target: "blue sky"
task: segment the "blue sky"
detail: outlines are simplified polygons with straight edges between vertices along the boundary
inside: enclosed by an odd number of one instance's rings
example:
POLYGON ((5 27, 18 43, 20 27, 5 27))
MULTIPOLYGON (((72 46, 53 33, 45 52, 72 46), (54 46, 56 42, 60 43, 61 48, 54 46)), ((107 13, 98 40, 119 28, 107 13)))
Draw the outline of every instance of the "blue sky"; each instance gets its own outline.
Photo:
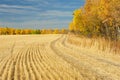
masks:
POLYGON ((72 19, 72 14, 74 10, 79 8, 84 5, 85 0, 0 0, 0 26, 6 26, 16 28, 27 28, 38 29, 42 29, 59 28, 68 28, 69 23, 72 19))

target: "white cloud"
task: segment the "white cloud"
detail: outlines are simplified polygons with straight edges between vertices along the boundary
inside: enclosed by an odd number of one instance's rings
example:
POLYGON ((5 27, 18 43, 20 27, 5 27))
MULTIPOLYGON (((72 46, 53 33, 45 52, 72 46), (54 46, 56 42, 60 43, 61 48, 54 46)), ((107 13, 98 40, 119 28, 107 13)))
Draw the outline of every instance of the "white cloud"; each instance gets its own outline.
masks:
POLYGON ((23 14, 29 12, 25 10, 12 9, 1 9, 0 7, 0 12, 4 12, 17 14, 23 14))
MULTIPOLYGON (((4 26, 12 27, 23 28, 46 28, 44 27, 49 28, 53 28, 62 27, 65 26, 66 28, 71 20, 70 18, 72 17, 72 12, 71 10, 63 9, 53 9, 56 8, 69 8, 72 6, 63 6, 63 4, 60 4, 58 3, 54 5, 52 5, 51 4, 52 3, 48 3, 48 0, 47 1, 43 0, 36 0, 36 2, 39 1, 37 2, 43 5, 48 5, 50 4, 51 6, 50 6, 52 9, 53 10, 49 9, 50 10, 46 9, 46 11, 43 7, 44 10, 40 11, 40 8, 42 6, 38 5, 37 6, 36 8, 35 6, 37 5, 32 6, 28 6, 16 5, 11 5, 1 4, 0 7, 0 12, 6 12, 7 14, 12 13, 14 16, 14 14, 18 14, 17 17, 12 16, 8 16, 4 17, 4 21, 2 22, 0 22, 1 25, 4 26), (26 16, 19 16, 19 14, 28 15, 26 16), (31 11, 31 10, 35 10, 36 11, 31 11), (38 6, 39 8, 37 8, 38 6), (57 5, 58 4, 60 5, 57 5), (8 17, 10 18, 7 18, 8 17), (7 20, 8 19, 10 20, 7 20)), ((23 0, 26 1, 33 2, 31 1, 35 2, 35 0, 23 0)))
POLYGON ((41 0, 23 0, 29 2, 34 2, 41 3, 45 5, 48 5, 49 3, 49 1, 41 0))
MULTIPOLYGON (((28 6, 16 5, 12 5, 0 4, 0 12, 14 13, 17 14, 26 14, 24 13, 28 14, 26 13, 31 12, 31 10, 36 10, 37 13, 38 10, 41 10, 32 6, 28 6)), ((35 11, 34 11, 34 12, 35 12, 35 11)))
MULTIPOLYGON (((59 3, 56 3, 56 5, 52 5, 51 7, 56 8, 60 9, 58 8, 63 9, 75 9, 80 7, 77 5, 71 5, 69 2, 67 5, 59 3)), ((76 4, 78 4, 77 2, 76 4)))
MULTIPOLYGON (((12 27, 23 28, 36 28, 34 29, 38 28, 37 29, 41 28, 39 29, 46 28, 58 28, 58 27, 62 28, 64 25, 66 28, 71 20, 70 17, 72 17, 72 12, 70 11, 54 10, 49 10, 39 13, 38 11, 36 14, 29 16, 24 16, 19 18, 19 20, 24 20, 21 22, 14 22, 14 20, 18 20, 18 17, 14 17, 14 19, 10 18, 10 21, 2 22, 0 22, 1 25, 4 26, 12 27), (66 19, 66 17, 69 17, 69 19, 66 19), (62 17, 61 18, 61 19, 58 18, 62 17)), ((0 9, 0 12, 16 13, 19 14, 27 14, 28 12, 24 10, 13 9, 9 9, 5 10, 6 9, 0 9)))
POLYGON ((48 10, 44 12, 39 14, 41 16, 56 16, 59 17, 57 16, 63 17, 61 16, 65 17, 69 16, 70 18, 72 16, 72 12, 70 11, 57 10, 48 10))
POLYGON ((0 4, 0 8, 4 8, 13 9, 27 9, 38 10, 38 9, 32 6, 28 6, 16 5, 12 5, 0 4))

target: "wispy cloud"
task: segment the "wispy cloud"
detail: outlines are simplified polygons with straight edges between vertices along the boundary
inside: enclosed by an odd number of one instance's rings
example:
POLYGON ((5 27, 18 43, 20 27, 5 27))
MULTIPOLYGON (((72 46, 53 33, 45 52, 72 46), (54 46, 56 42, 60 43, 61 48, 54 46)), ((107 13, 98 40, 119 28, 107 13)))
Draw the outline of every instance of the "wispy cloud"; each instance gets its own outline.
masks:
POLYGON ((66 26, 67 27, 69 22, 71 21, 72 17, 72 13, 74 9, 78 8, 83 4, 84 0, 1 0, 0 3, 0 25, 13 27, 22 28, 29 28, 27 27, 32 28, 54 28, 66 26))
POLYGON ((0 9, 0 12, 12 13, 17 14, 25 13, 27 11, 23 10, 11 9, 0 9))
POLYGON ((41 16, 54 16, 61 17, 59 16, 64 17, 72 16, 72 12, 70 11, 57 10, 48 10, 43 13, 39 14, 41 16))
POLYGON ((37 11, 41 10, 39 9, 41 8, 36 8, 32 6, 28 6, 20 5, 10 5, 4 4, 0 4, 0 12, 3 12, 17 14, 26 14, 24 13, 28 14, 26 13, 31 12, 32 14, 31 10, 34 10, 34 12, 37 11))
POLYGON ((24 9, 33 10, 37 10, 39 9, 32 6, 17 5, 10 5, 4 4, 0 4, 0 9, 24 9))
POLYGON ((24 10, 12 9, 1 9, 0 7, 0 12, 3 12, 16 14, 24 14, 29 12, 30 11, 24 10))
POLYGON ((50 1, 46 0, 23 0, 29 2, 35 2, 33 3, 37 2, 35 3, 41 3, 45 5, 48 5, 50 1))

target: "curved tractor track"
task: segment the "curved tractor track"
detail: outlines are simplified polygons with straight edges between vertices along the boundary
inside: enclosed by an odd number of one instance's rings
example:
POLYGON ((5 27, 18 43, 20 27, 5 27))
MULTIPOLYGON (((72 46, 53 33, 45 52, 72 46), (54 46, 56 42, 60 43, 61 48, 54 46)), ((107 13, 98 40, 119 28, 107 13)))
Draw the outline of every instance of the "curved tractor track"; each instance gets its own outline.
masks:
POLYGON ((0 39, 1 42, 2 40, 4 45, 5 43, 8 40, 10 42, 5 44, 10 44, 5 46, 7 47, 2 48, 2 46, 0 46, 0 80, 120 80, 120 61, 116 62, 117 61, 109 57, 109 59, 105 58, 100 55, 96 55, 88 53, 84 50, 83 50, 72 44, 71 44, 67 41, 68 35, 41 35, 43 36, 35 35, 27 35, 25 36, 18 36, 6 37, 2 36, 0 39), (3 49, 7 49, 6 51, 3 49))

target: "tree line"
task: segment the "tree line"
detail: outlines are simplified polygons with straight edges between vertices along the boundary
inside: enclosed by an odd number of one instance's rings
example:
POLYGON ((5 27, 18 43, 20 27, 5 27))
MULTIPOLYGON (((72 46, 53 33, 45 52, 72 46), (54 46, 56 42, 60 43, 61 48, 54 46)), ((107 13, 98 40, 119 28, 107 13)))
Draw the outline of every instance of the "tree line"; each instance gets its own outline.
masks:
POLYGON ((119 35, 120 35, 119 33, 120 29, 120 0, 86 0, 86 1, 83 7, 80 8, 75 10, 73 13, 73 19, 69 26, 69 29, 70 31, 78 34, 78 33, 89 37, 98 36, 104 37, 111 40, 117 40, 119 35))
POLYGON ((5 27, 0 27, 0 35, 16 35, 21 34, 19 35, 30 34, 66 34, 67 32, 67 30, 65 29, 40 29, 42 30, 38 29, 34 30, 35 29, 18 29, 5 27))

